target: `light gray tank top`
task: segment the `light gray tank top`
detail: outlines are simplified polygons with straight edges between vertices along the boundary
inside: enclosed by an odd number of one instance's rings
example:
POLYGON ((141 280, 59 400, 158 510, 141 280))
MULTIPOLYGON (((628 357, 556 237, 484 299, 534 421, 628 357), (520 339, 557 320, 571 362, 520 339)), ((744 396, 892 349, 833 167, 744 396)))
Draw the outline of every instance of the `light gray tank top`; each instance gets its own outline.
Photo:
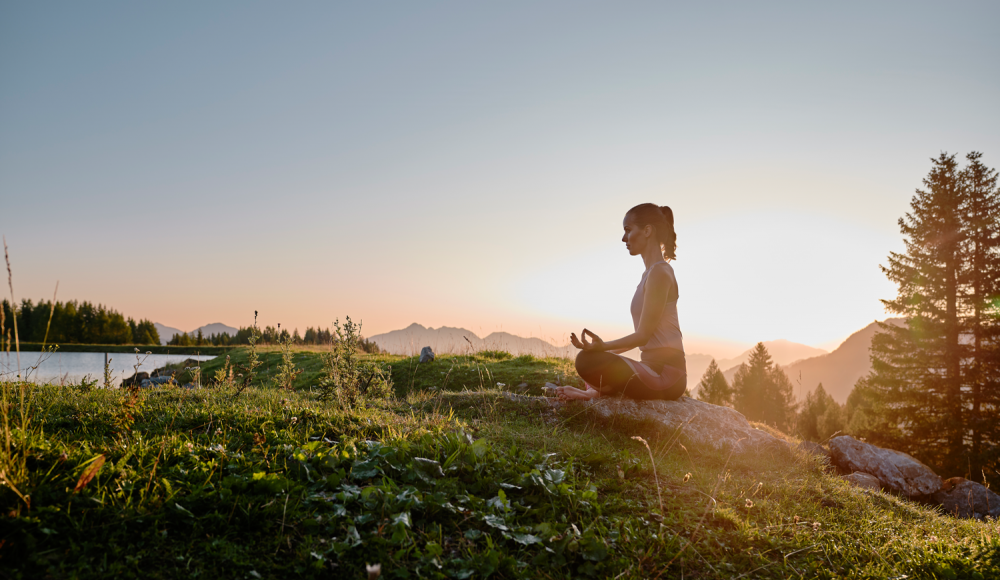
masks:
POLYGON ((670 284, 662 316, 652 336, 646 345, 639 347, 640 351, 668 347, 683 352, 682 336, 679 326, 677 307, 677 302, 679 295, 675 274, 669 263, 665 262, 658 262, 644 272, 632 300, 630 309, 634 327, 637 331, 642 311, 645 285, 650 269, 655 268, 661 268, 669 274, 670 284))

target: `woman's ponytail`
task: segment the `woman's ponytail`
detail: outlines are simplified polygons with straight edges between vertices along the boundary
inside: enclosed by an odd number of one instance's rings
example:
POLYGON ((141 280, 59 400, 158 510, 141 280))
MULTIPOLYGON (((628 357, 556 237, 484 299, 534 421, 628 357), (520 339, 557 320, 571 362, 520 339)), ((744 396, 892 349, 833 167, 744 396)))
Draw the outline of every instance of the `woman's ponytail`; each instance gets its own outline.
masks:
POLYGON ((631 208, 626 215, 632 215, 640 226, 651 225, 656 231, 657 241, 660 243, 664 258, 670 260, 676 259, 676 236, 674 228, 674 217, 671 208, 650 203, 644 203, 631 208))
POLYGON ((668 227, 664 228, 663 231, 657 228, 658 238, 663 247, 664 253, 664 258, 671 260, 676 259, 676 234, 674 228, 674 217, 671 208, 667 206, 660 206, 659 208, 668 227))

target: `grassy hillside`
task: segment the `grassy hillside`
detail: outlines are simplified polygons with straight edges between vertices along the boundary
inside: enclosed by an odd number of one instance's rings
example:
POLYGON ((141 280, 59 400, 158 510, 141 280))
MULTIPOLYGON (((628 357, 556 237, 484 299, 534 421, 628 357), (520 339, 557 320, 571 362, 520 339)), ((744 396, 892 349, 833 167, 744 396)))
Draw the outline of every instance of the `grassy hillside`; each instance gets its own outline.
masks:
MULTIPOLYGON (((929 508, 880 493, 865 493, 849 486, 806 456, 733 456, 693 445, 680 433, 664 433, 651 425, 597 420, 577 405, 556 408, 508 398, 511 388, 525 381, 530 392, 570 370, 569 361, 507 356, 501 353, 449 357, 421 366, 413 358, 387 357, 398 396, 386 401, 363 401, 352 407, 318 400, 312 386, 321 379, 318 353, 299 352, 297 390, 279 390, 266 384, 267 373, 274 374, 279 355, 267 352, 262 382, 241 393, 218 388, 145 390, 131 397, 127 391, 5 385, 6 418, 21 425, 23 408, 31 414, 27 432, 12 429, 13 452, 2 460, 17 489, 30 496, 30 509, 7 485, 0 489, 0 577, 366 578, 365 564, 381 564, 382 578, 888 578, 987 578, 1000 576, 1000 524, 949 519, 929 508)), ((203 377, 224 363, 224 357, 204 366, 203 377)))

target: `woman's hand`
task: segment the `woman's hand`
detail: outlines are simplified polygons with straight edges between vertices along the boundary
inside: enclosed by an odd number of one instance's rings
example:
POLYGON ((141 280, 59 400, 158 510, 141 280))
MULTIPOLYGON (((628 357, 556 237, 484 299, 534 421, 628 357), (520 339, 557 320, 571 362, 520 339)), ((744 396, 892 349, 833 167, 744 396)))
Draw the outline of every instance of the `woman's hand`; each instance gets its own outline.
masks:
POLYGON ((572 332, 570 337, 572 345, 582 350, 587 350, 602 351, 606 350, 604 341, 594 333, 585 328, 581 333, 581 337, 579 338, 572 332), (588 343, 587 339, 588 335, 592 338, 588 343))

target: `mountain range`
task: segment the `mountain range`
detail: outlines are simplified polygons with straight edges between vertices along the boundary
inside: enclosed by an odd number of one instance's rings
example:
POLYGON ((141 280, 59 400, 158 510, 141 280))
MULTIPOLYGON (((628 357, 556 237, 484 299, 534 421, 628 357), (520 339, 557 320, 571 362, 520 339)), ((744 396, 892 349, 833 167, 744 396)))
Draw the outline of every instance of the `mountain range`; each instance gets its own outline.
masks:
POLYGON ((429 346, 436 353, 453 353, 476 352, 483 350, 505 350, 515 355, 528 354, 536 356, 567 357, 575 356, 577 349, 569 345, 558 347, 538 338, 524 338, 505 332, 494 332, 482 339, 467 329, 450 327, 428 328, 414 322, 406 328, 372 336, 368 338, 382 349, 392 354, 411 355, 419 354, 422 347, 429 346))
MULTIPOLYGON (((226 333, 233 337, 239 330, 221 323, 211 323, 188 332, 189 335, 195 335, 201 329, 203 336, 207 337, 213 334, 219 334, 226 333)), ((153 323, 159 335, 161 345, 165 345, 170 340, 177 334, 183 334, 185 331, 158 323, 153 323)))

